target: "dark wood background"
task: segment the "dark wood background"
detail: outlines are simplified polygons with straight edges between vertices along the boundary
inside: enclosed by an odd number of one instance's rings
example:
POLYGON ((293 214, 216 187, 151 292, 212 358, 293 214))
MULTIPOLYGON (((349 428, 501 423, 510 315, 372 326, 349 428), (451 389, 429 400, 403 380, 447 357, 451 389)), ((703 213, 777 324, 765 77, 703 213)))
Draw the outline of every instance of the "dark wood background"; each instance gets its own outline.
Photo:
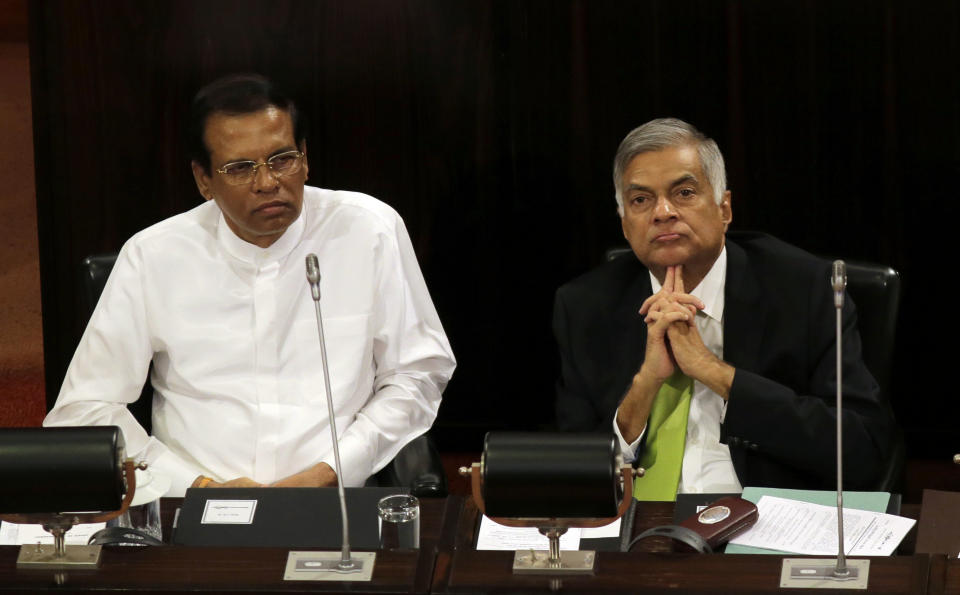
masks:
POLYGON ((476 451, 485 430, 547 427, 551 422, 556 358, 550 327, 553 291, 599 262, 605 249, 622 243, 610 176, 612 155, 626 131, 656 116, 686 118, 717 139, 727 158, 735 229, 762 229, 816 253, 890 263, 902 273, 904 285, 895 374, 896 407, 912 456, 944 456, 960 448, 957 431, 955 296, 960 108, 960 6, 953 0, 757 1, 679 0, 634 2, 541 0, 147 1, 66 0, 31 3, 30 16, 37 188, 48 400, 53 401, 85 321, 79 297, 79 263, 86 254, 117 250, 133 232, 199 203, 182 146, 184 120, 190 98, 199 85, 233 71, 261 71, 292 91, 309 117, 308 142, 312 184, 367 192, 394 206, 405 218, 431 291, 460 363, 442 406, 436 431, 445 449, 476 451))

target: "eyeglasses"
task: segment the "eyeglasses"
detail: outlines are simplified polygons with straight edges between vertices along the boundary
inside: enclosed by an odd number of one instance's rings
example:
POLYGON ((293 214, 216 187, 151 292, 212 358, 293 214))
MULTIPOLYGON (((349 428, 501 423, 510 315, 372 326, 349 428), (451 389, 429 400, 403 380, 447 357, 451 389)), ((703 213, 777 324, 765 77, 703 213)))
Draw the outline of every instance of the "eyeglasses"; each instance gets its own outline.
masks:
POLYGON ((295 174, 300 170, 304 154, 297 149, 272 156, 264 162, 244 161, 239 161, 225 164, 216 171, 224 176, 227 183, 233 185, 240 185, 249 183, 256 177, 257 169, 266 165, 276 177, 280 177, 295 174))

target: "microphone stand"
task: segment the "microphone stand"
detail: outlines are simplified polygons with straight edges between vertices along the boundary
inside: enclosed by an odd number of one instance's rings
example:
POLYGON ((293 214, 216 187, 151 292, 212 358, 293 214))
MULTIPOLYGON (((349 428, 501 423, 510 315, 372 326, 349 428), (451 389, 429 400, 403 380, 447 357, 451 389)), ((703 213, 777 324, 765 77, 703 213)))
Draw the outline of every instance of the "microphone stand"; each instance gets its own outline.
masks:
POLYGON ((842 311, 846 281, 845 263, 840 259, 833 263, 832 285, 834 290, 834 298, 836 313, 836 428, 837 450, 837 503, 838 525, 838 556, 834 576, 838 578, 847 578, 851 572, 847 566, 844 548, 843 501, 842 484, 843 480, 842 463, 842 321, 842 311))
POLYGON ((316 580, 371 581, 376 553, 372 552, 357 552, 351 557, 348 518, 335 419, 335 412, 333 404, 320 302, 320 275, 317 255, 311 253, 306 258, 306 274, 315 308, 326 397, 331 434, 342 522, 342 546, 339 560, 331 556, 332 552, 289 552, 284 580, 316 580))
POLYGON ((834 302, 836 313, 836 403, 837 485, 838 555, 835 562, 821 559, 784 559, 781 574, 781 587, 828 588, 832 589, 839 588, 836 581, 850 581, 855 584, 845 584, 842 588, 866 589, 868 583, 869 559, 847 561, 845 553, 843 514, 843 500, 842 483, 843 479, 842 462, 843 445, 842 440, 842 311, 847 281, 845 263, 841 260, 835 260, 832 267, 831 285, 834 292, 834 302))

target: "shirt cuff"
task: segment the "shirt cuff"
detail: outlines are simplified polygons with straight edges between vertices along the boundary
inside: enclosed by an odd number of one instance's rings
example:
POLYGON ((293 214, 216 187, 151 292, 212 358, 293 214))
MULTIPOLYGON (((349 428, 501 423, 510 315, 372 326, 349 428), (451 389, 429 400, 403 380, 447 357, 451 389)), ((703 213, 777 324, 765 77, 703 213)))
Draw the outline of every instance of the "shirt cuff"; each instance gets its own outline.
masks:
POLYGON ((616 413, 613 422, 613 430, 618 440, 625 463, 632 463, 636 457, 636 451, 645 433, 646 425, 635 440, 630 443, 626 442, 621 433, 616 420, 616 413))
MULTIPOLYGON (((371 473, 370 466, 374 456, 363 440, 353 432, 345 432, 340 438, 338 443, 342 469, 343 477, 338 477, 338 482, 345 487, 362 487, 371 473)), ((337 470, 334 454, 332 451, 320 461, 328 464, 336 474, 337 470)))
POLYGON ((170 478, 171 483, 170 487, 165 496, 170 497, 183 497, 187 488, 189 488, 198 476, 204 474, 183 461, 171 452, 167 451, 160 455, 156 460, 149 464, 148 468, 156 470, 159 474, 163 474, 170 478))

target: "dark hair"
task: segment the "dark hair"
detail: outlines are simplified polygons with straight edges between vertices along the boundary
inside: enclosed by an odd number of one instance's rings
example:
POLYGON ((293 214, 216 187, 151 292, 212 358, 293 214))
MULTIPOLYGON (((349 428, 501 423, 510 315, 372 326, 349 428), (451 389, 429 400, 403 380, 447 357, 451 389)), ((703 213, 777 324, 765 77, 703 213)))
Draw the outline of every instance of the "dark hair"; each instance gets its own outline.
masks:
POLYGON ((291 118, 295 140, 298 146, 302 146, 305 138, 300 116, 293 101, 278 88, 272 81, 258 74, 233 74, 218 79, 208 84, 198 91, 193 100, 190 113, 188 144, 188 157, 202 166, 209 175, 211 167, 210 152, 204 141, 205 124, 212 113, 218 112, 233 115, 253 113, 272 106, 287 112, 291 118))

